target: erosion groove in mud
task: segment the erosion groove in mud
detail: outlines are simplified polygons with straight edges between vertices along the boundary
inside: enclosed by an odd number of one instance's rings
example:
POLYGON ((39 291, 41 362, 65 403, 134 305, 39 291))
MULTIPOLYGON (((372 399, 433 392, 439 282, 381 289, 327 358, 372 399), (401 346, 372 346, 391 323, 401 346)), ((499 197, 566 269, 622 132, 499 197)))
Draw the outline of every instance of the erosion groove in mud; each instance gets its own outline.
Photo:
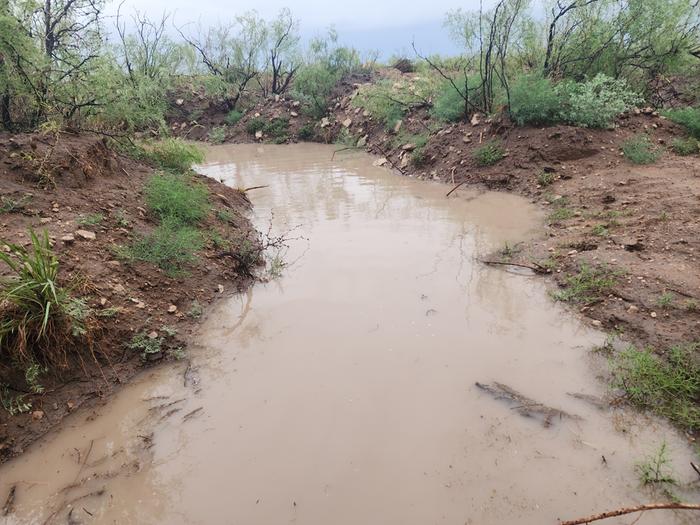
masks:
MULTIPOLYGON (((295 230, 280 277, 212 307, 196 337, 197 347, 187 362, 150 371, 96 412, 73 414, 66 427, 2 468, 1 502, 16 485, 11 525, 82 518, 85 522, 129 521, 151 523, 242 521, 246 523, 431 523, 438 516, 451 523, 538 525, 650 500, 658 494, 639 486, 636 466, 665 440, 679 485, 671 488, 677 497, 694 499, 692 453, 684 437, 660 421, 617 407, 600 410, 605 387, 596 376, 605 372, 606 363, 588 350, 605 339, 551 300, 541 279, 485 266, 477 261, 508 246, 537 239, 542 218, 535 205, 512 195, 460 190, 446 199, 443 185, 397 177, 356 151, 333 156, 334 147, 249 145, 211 148, 200 171, 233 187, 266 186, 251 193, 257 225, 278 234, 295 230), (37 479, 36 472, 56 472, 50 478, 37 479)), ((639 524, 692 524, 688 513, 645 513, 639 524)))

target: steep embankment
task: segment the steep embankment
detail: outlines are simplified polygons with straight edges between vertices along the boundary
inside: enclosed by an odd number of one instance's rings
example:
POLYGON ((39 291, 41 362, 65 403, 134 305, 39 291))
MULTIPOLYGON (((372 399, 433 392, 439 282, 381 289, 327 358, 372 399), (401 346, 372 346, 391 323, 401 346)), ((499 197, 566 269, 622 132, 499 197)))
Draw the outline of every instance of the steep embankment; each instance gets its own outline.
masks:
MULTIPOLYGON (((229 142, 343 141, 339 148, 360 147, 377 156, 377 162, 407 176, 442 181, 451 185, 468 184, 526 195, 550 211, 541 241, 528 246, 506 247, 492 258, 525 264, 542 273, 551 274, 561 289, 558 295, 598 325, 640 346, 652 345, 661 350, 675 344, 700 340, 700 159, 696 156, 680 157, 669 148, 673 139, 684 136, 683 130, 648 107, 622 116, 614 129, 588 129, 561 125, 541 128, 517 127, 508 121, 476 116, 470 123, 438 124, 423 106, 410 110, 392 130, 353 102, 360 88, 378 78, 349 78, 340 83, 326 119, 310 119, 299 102, 279 96, 256 105, 234 125, 227 125, 222 107, 208 103, 204 94, 193 91, 179 93, 169 118, 174 134, 209 141, 211 129, 219 128, 218 140, 229 142), (634 165, 622 155, 621 146, 630 137, 646 134, 661 156, 655 163, 645 166, 634 165), (488 166, 477 156, 482 147, 494 140, 503 150, 503 158, 488 166)), ((418 76, 385 69, 378 77, 410 83, 418 76)))
MULTIPOLYGON (((242 267, 237 257, 242 249, 259 241, 245 214, 251 205, 244 194, 208 178, 193 175, 193 184, 203 187, 208 195, 207 213, 197 226, 204 246, 176 277, 153 264, 124 257, 124 249, 155 230, 159 220, 145 202, 144 186, 154 173, 154 168, 116 153, 101 136, 59 134, 0 135, 0 238, 7 253, 11 250, 4 243, 30 247, 30 230, 47 233, 59 263, 59 285, 82 302, 90 318, 89 333, 81 340, 82 350, 69 357, 67 367, 40 373, 41 393, 32 393, 23 374, 9 363, 8 355, 0 356, 0 380, 4 404, 24 411, 9 418, 7 411, 0 409, 0 462, 15 455, 81 405, 100 400, 148 364, 185 356, 184 346, 205 305, 218 297, 247 286, 251 280, 248 267, 242 267)), ((0 263, 0 278, 8 277, 9 267, 0 263)))

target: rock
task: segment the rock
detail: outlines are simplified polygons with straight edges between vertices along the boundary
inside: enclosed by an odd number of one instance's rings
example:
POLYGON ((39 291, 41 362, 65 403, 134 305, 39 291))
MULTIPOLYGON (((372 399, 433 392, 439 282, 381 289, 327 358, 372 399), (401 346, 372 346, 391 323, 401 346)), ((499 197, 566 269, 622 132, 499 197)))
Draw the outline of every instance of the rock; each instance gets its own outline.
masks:
POLYGON ((168 313, 172 314, 176 312, 177 310, 177 306, 175 305, 170 305, 168 308, 168 313))
POLYGON ((300 102, 298 101, 293 101, 292 103, 292 107, 296 107, 295 108, 300 106, 300 102))
POLYGON ((362 113, 363 117, 369 117, 370 115, 369 111, 365 110, 362 113))
POLYGON ((46 217, 48 218, 41 218, 40 221, 41 224, 47 224, 51 222, 52 222, 52 218, 46 217))
POLYGON ((345 128, 349 128, 352 124, 352 119, 348 118, 342 122, 342 124, 345 128))
POLYGON ((259 130, 255 132, 255 138, 258 139, 262 139, 263 137, 263 132, 260 130, 259 130))
POLYGON ((91 241, 96 239, 96 235, 94 232, 86 230, 76 230, 75 235, 81 238, 81 239, 91 241))
POLYGON ((622 239, 621 243, 625 250, 630 251, 642 251, 644 248, 644 246, 640 240, 640 239, 631 237, 633 238, 626 238, 622 239))
POLYGON ((298 113, 294 111, 291 111, 290 114, 293 117, 298 117, 298 113))
POLYGON ((471 124, 472 126, 476 126, 480 124, 481 120, 479 114, 475 113, 472 117, 471 120, 471 124))
POLYGON ((103 297, 100 300, 100 304, 101 306, 105 306, 107 303, 107 299, 103 297))
POLYGON ((41 410, 36 410, 32 412, 32 419, 36 421, 37 421, 41 420, 44 416, 44 412, 41 410))
POLYGON ((117 284, 112 287, 112 288, 115 293, 119 294, 123 294, 126 292, 125 287, 121 284, 117 284))
POLYGON ((383 157, 378 159, 373 162, 373 165, 379 167, 383 166, 389 161, 385 158, 383 157))
POLYGON ((409 163, 409 155, 408 157, 407 155, 402 158, 400 166, 402 167, 400 168, 404 168, 408 167, 409 163))
POLYGON ((365 136, 361 137, 357 142, 356 147, 359 148, 366 146, 368 137, 366 134, 365 136))
POLYGON ((408 144, 404 144, 401 149, 405 151, 412 151, 416 149, 416 145, 412 143, 406 143, 408 144))
POLYGON ((638 312, 639 310, 639 308, 638 307, 634 305, 630 305, 628 309, 627 308, 627 312, 632 314, 638 312))
POLYGON ((328 118, 327 117, 323 117, 320 122, 321 129, 322 128, 324 128, 330 126, 330 122, 328 118))
POLYGON ((222 294, 224 291, 224 286, 220 284, 217 286, 217 290, 219 294, 222 294))
POLYGON ((180 98, 179 98, 175 100, 177 106, 182 106, 184 103, 184 99, 180 98))
POLYGON ((280 100, 280 96, 281 95, 277 94, 276 93, 274 98, 275 102, 279 102, 280 100))
POLYGON ((149 339, 157 339, 158 337, 158 333, 155 331, 153 331, 149 333, 148 336, 149 339))
POLYGON ((602 322, 599 320, 592 320, 591 323, 594 326, 598 327, 602 326, 602 322))
POLYGON ((656 318, 657 317, 657 313, 655 312, 651 312, 650 315, 652 318, 656 318))
POLYGON ((646 107, 642 109, 641 112, 646 115, 651 115, 654 113, 654 109, 651 107, 646 107))
POLYGON ((75 240, 75 238, 73 234, 66 234, 68 235, 64 235, 60 240, 64 243, 66 244, 70 244, 74 242, 75 240))
POLYGON ((467 144, 472 142, 471 138, 467 137, 469 136, 464 136, 463 138, 463 142, 467 144))
POLYGON ((402 126, 402 120, 398 120, 395 125, 393 129, 394 133, 398 133, 400 130, 402 126))

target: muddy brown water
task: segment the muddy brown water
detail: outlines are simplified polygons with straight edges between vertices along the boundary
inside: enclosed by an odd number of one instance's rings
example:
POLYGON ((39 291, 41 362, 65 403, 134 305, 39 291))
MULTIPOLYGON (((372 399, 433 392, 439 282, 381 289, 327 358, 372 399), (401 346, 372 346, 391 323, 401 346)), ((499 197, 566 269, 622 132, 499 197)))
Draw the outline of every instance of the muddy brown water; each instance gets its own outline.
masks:
MULTIPOLYGON (((101 408, 74 413, 61 429, 0 469, 0 506, 15 485, 14 512, 0 520, 8 524, 51 523, 240 524, 545 524, 661 497, 640 486, 634 465, 666 440, 680 481, 692 482, 691 451, 683 437, 659 421, 619 409, 601 408, 572 394, 602 397, 606 388, 597 376, 604 366, 589 350, 604 339, 550 299, 542 280, 483 266, 476 258, 539 234, 543 218, 534 206, 519 197, 498 193, 459 191, 447 199, 445 185, 407 179, 375 166, 366 154, 335 154, 332 146, 309 145, 277 146, 213 146, 201 171, 237 187, 267 186, 250 192, 258 227, 291 237, 282 276, 218 303, 206 316, 186 361, 147 372, 101 408), (520 414, 522 406, 495 399, 474 383, 503 383, 530 398, 573 415, 544 421, 520 414)), ((639 524, 691 523, 691 515, 661 511, 644 515, 639 524)), ((608 523, 630 523, 632 517, 608 523)))

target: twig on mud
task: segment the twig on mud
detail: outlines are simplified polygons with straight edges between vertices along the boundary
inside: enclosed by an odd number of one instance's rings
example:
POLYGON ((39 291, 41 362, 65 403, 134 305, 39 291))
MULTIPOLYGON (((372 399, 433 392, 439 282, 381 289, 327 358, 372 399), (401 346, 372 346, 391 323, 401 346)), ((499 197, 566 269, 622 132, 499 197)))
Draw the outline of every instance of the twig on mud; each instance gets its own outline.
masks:
POLYGON ((11 487, 5 503, 2 510, 2 515, 5 516, 9 515, 13 510, 16 493, 17 486, 16 484, 11 487))
POLYGON ((466 184, 466 181, 463 181, 459 183, 446 194, 446 197, 448 197, 455 191, 460 187, 465 184, 466 184))
POLYGON ((182 419, 184 421, 182 422, 189 420, 203 410, 203 407, 199 407, 184 415, 182 419))
POLYGON ((546 274, 551 273, 547 269, 543 267, 536 263, 533 263, 533 265, 529 265, 511 262, 500 261, 486 260, 479 260, 482 264, 493 265, 515 266, 529 269, 537 273, 542 274, 546 274))
POLYGON ((249 191, 253 191, 251 190, 266 188, 270 186, 268 185, 258 185, 260 186, 255 186, 246 188, 240 191, 244 192, 242 193, 246 193, 249 191))
POLYGON ((634 507, 629 507, 606 512, 582 518, 560 522, 560 525, 580 525, 587 524, 592 522, 637 512, 643 512, 649 510, 660 510, 664 509, 683 510, 700 510, 700 504, 680 503, 653 503, 649 504, 645 504, 634 507))
POLYGON ((700 466, 692 462, 690 462, 690 464, 694 471, 700 476, 700 466))
POLYGON ((354 150, 358 148, 352 147, 345 147, 334 151, 332 155, 331 160, 334 160, 335 156, 335 154, 343 151, 350 150, 354 150))

